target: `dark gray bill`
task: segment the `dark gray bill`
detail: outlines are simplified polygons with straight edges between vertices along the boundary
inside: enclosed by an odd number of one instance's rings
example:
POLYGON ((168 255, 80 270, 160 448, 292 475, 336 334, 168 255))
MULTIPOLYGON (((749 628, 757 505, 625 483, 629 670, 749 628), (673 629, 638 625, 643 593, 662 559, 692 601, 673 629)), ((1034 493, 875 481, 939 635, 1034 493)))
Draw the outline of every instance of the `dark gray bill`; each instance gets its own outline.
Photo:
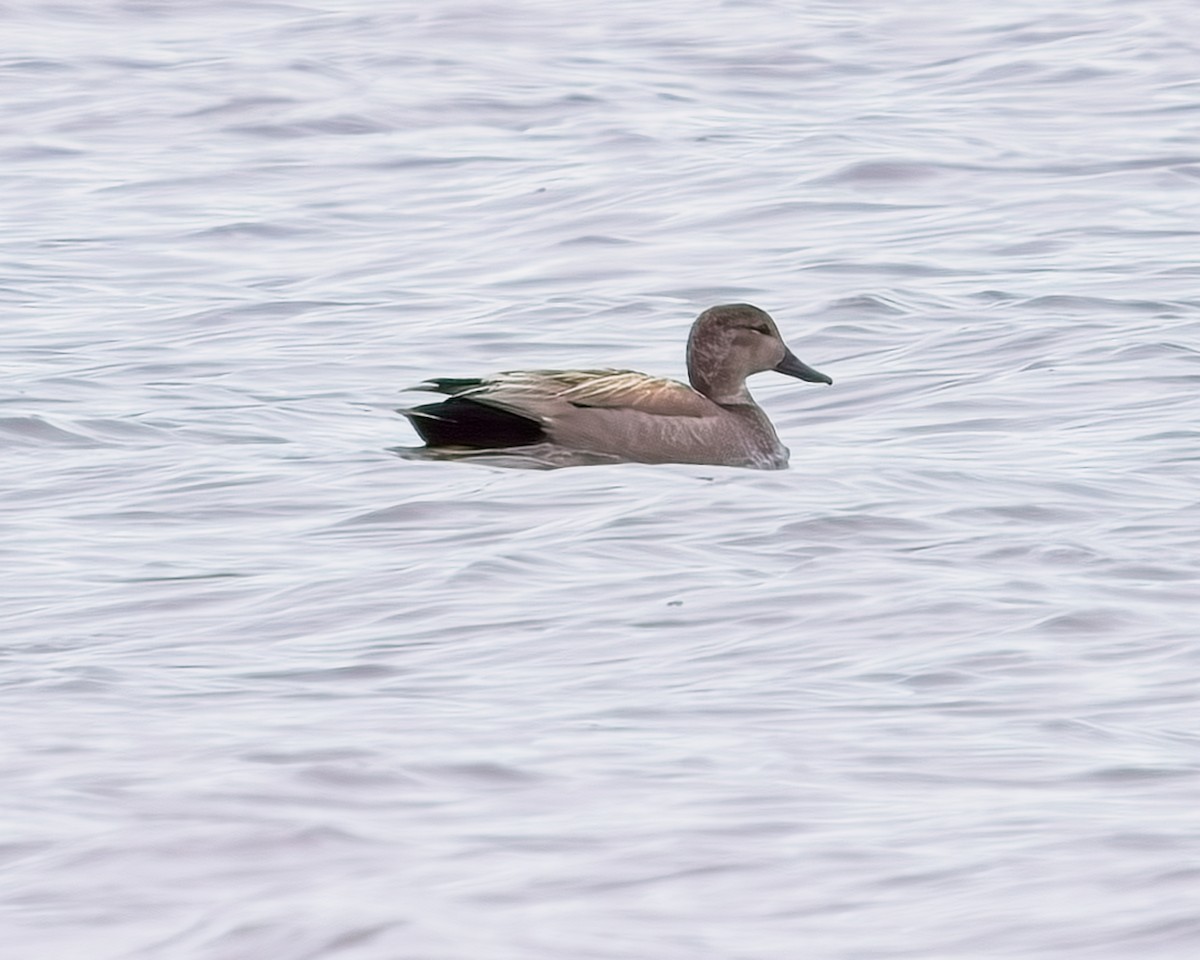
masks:
POLYGON ((778 372, 810 382, 832 384, 832 378, 810 367, 798 359, 790 350, 785 347, 785 354, 783 359, 774 369, 778 372))

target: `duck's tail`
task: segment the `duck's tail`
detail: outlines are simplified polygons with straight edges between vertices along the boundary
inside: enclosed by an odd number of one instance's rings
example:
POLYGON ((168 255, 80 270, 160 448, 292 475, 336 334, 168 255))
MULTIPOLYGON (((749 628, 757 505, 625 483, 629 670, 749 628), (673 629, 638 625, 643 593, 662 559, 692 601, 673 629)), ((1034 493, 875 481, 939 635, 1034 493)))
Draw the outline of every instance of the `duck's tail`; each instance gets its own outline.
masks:
POLYGON ((398 408, 398 412, 407 417, 424 442, 431 447, 453 446, 480 449, 496 449, 534 444, 547 440, 546 435, 540 423, 527 417, 468 399, 452 396, 448 400, 407 408, 398 408))

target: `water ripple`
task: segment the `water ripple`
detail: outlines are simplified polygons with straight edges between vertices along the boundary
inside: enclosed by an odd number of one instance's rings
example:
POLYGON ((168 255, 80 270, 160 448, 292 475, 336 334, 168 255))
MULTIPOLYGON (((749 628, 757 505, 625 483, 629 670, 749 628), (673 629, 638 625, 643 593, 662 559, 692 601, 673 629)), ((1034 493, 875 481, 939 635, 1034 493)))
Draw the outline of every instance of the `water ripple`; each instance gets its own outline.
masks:
POLYGON ((219 2, 15 6, 7 10, 0 156, 4 157, 0 529, 5 814, 20 830, 2 848, 5 945, 13 955, 84 960, 238 957, 781 957, 972 957, 1185 958, 1197 953, 1198 840, 1195 731, 1200 311, 1195 282, 1197 16, 1187 3, 931 8, 908 4, 531 5, 219 2), (686 329, 700 308, 737 299, 761 304, 837 386, 820 393, 768 373, 750 383, 793 455, 790 471, 599 462, 563 467, 552 451, 429 459, 396 412, 405 383, 524 367, 619 365, 683 377, 686 329))

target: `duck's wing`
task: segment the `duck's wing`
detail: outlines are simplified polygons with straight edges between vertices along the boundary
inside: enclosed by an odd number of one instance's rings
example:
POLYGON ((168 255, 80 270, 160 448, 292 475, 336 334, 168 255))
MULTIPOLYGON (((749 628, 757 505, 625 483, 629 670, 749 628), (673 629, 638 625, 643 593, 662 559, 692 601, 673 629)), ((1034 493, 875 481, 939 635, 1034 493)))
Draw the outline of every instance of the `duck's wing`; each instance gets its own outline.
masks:
POLYGON ((635 371, 606 369, 557 371, 540 370, 508 372, 477 381, 436 381, 438 391, 536 418, 544 421, 578 408, 621 409, 651 415, 677 417, 705 417, 714 414, 715 405, 688 385, 669 379, 652 377, 635 371))
POLYGON ((450 395, 446 400, 407 412, 419 433, 431 446, 446 445, 488 448, 548 441, 558 447, 627 461, 692 463, 781 467, 787 456, 767 422, 749 424, 683 383, 625 370, 539 371, 507 372, 479 380, 428 380, 423 388, 450 395))

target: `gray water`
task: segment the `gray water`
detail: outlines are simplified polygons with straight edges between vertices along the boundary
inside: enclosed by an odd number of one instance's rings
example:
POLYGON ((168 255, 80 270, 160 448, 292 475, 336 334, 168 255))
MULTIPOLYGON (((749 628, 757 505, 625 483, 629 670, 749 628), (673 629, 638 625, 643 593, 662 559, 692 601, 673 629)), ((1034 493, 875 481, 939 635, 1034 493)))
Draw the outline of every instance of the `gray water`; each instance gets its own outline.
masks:
POLYGON ((701 3, 129 2, 7 3, 0 12, 0 445, 0 678, 0 953, 15 960, 822 960, 1197 957, 1200 936, 1200 8, 1187 0, 1010 3, 701 3), (798 355, 835 379, 821 388, 765 373, 751 384, 793 455, 789 471, 622 464, 542 471, 396 457, 417 438, 393 409, 416 381, 514 368, 613 365, 680 377, 687 326, 703 307, 736 299, 769 309, 798 355))

